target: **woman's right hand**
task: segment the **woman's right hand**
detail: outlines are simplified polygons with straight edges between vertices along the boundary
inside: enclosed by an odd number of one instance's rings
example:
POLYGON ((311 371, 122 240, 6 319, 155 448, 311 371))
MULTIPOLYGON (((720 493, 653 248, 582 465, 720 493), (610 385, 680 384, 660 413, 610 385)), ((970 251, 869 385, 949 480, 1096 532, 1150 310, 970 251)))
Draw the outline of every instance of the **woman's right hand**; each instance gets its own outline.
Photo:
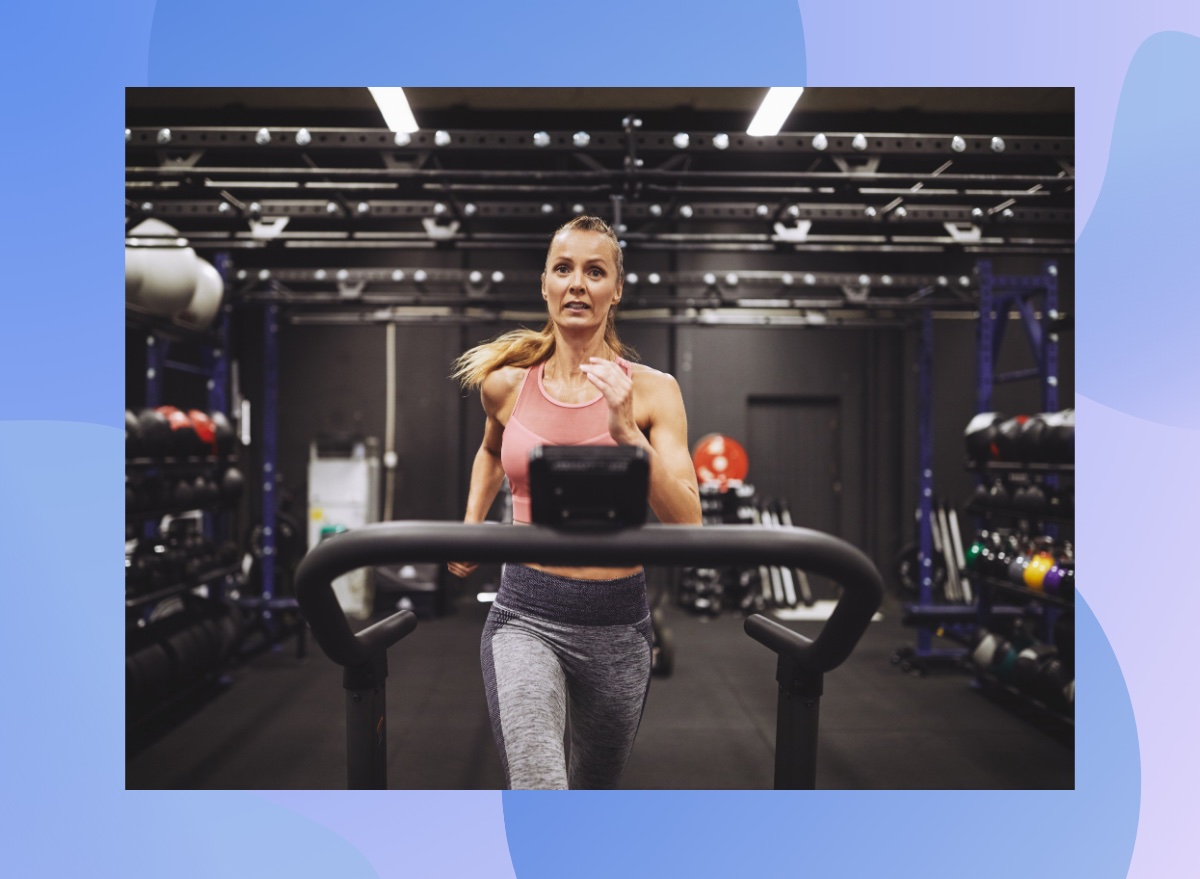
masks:
POLYGON ((459 578, 466 578, 478 567, 478 563, 460 562, 450 562, 447 566, 450 573, 459 578))

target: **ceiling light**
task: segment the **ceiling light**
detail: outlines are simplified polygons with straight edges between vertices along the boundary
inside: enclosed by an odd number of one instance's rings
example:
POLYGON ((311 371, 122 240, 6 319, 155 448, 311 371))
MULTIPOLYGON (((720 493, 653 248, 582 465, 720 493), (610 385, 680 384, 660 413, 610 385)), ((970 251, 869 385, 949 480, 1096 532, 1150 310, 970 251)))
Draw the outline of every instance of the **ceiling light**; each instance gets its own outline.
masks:
POLYGON ((417 132, 419 128, 402 88, 398 87, 369 87, 369 91, 376 103, 384 119, 385 124, 389 131, 409 133, 417 132))
POLYGON ((688 148, 690 141, 689 134, 680 132, 674 135, 673 140, 674 146, 679 149, 684 149, 688 148))
POLYGON ((730 143, 729 136, 724 133, 718 133, 713 136, 712 140, 713 146, 719 150, 723 150, 727 149, 730 143))
POLYGON ((803 93, 803 87, 774 87, 769 89, 747 131, 748 135, 760 137, 777 135, 803 93))

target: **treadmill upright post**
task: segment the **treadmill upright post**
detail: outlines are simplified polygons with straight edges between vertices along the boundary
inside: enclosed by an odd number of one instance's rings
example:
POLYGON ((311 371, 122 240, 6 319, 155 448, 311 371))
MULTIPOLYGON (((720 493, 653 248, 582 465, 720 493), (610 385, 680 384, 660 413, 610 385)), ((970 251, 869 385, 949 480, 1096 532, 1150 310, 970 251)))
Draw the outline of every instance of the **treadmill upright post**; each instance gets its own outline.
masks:
POLYGON ((816 786, 817 746, 820 698, 823 692, 823 672, 801 669, 792 658, 780 653, 777 668, 777 680, 779 684, 775 754, 774 789, 813 790, 816 786))
POLYGON ((346 692, 347 789, 387 789, 386 768, 386 689, 387 667, 386 649, 379 649, 365 662, 359 665, 345 667, 343 681, 346 692))

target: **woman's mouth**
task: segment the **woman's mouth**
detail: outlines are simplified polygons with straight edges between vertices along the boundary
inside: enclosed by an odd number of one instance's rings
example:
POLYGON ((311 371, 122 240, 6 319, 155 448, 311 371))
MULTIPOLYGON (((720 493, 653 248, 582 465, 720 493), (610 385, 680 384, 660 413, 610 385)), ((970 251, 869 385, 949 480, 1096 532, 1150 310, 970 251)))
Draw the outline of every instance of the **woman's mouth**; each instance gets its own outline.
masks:
POLYGON ((583 312, 589 310, 589 307, 585 304, 581 302, 572 302, 564 305, 564 310, 576 312, 583 312))

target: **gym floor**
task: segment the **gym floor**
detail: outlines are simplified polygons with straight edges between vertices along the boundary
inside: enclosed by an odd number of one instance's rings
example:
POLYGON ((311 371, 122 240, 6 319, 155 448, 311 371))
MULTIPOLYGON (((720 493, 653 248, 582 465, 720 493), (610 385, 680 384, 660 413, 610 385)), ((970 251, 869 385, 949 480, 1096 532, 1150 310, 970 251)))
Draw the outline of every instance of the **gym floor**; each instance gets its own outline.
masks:
MULTIPOLYGON (((827 675, 821 709, 817 785, 826 789, 1073 789, 1075 753, 1069 742, 1051 735, 972 689, 963 670, 935 670, 920 678, 905 674, 889 662, 896 647, 912 643, 916 631, 901 627, 898 602, 886 596, 880 621, 874 622, 847 663, 827 675)), ((310 641, 306 658, 297 659, 294 639, 230 671, 231 683, 187 719, 149 744, 132 744, 125 763, 127 789, 313 789, 345 787, 345 723, 341 671, 310 641)), ((772 787, 776 694, 774 655, 744 634, 741 618, 733 614, 703 620, 667 603, 663 608, 676 643, 673 675, 653 679, 641 727, 622 785, 631 789, 759 789, 772 787)), ((388 689, 389 787, 412 789, 502 789, 503 778, 486 711, 478 651, 487 606, 465 597, 449 616, 422 622, 415 632, 390 651, 388 689)), ((814 637, 821 623, 786 623, 803 634, 814 637)))

